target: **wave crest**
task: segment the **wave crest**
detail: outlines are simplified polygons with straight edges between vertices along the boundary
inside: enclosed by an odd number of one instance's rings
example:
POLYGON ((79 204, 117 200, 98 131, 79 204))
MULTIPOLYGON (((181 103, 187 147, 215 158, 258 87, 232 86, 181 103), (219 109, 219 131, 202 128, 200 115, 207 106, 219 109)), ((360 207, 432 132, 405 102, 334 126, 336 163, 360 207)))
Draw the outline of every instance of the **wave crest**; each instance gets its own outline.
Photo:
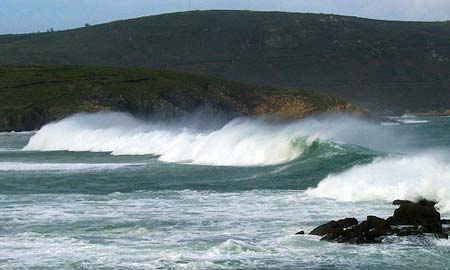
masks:
POLYGON ((181 162, 208 165, 243 166, 253 166, 279 164, 291 161, 301 156, 307 146, 310 142, 306 139, 302 139, 301 134, 290 125, 278 126, 266 124, 262 121, 246 119, 237 119, 230 122, 219 129, 210 131, 199 131, 191 128, 146 123, 142 122, 122 113, 99 113, 95 114, 78 114, 58 122, 46 125, 32 137, 24 149, 30 151, 75 151, 110 152, 114 155, 154 155, 159 156, 159 160, 167 162, 181 162))
MULTIPOLYGON (((157 155, 161 161, 168 162, 189 163, 203 165, 236 166, 263 166, 280 164, 289 162, 299 158, 315 141, 357 144, 369 148, 386 147, 386 136, 379 130, 379 126, 361 121, 348 117, 338 116, 306 119, 287 123, 273 123, 262 119, 238 118, 218 127, 209 130, 194 128, 197 124, 187 121, 175 124, 142 122, 125 113, 104 112, 91 114, 77 114, 57 122, 46 125, 30 139, 24 150, 39 151, 76 151, 109 152, 113 155, 157 155)), ((210 117, 205 120, 194 120, 198 121, 211 122, 210 117)))
POLYGON ((392 201, 396 199, 414 200, 425 198, 437 201, 442 212, 450 212, 450 164, 432 155, 424 154, 418 156, 398 157, 378 158, 369 164, 356 166, 348 170, 338 174, 330 175, 320 182, 317 187, 307 190, 306 193, 311 196, 351 202, 377 200, 392 201))

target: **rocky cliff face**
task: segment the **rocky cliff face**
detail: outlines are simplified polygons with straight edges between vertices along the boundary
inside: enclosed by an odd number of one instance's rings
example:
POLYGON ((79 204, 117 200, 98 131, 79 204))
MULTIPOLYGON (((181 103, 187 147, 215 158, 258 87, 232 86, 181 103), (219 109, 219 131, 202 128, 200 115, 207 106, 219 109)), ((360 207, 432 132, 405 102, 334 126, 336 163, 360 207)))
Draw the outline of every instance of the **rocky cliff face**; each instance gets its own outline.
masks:
POLYGON ((173 72, 122 68, 103 68, 64 66, 45 66, 9 67, 0 67, 0 131, 17 131, 38 129, 45 124, 77 112, 118 111, 129 112, 139 117, 164 119, 185 116, 200 110, 207 114, 224 116, 230 118, 241 116, 268 116, 284 119, 301 118, 315 113, 334 112, 347 112, 364 116, 364 111, 335 97, 315 94, 300 90, 293 90, 259 87, 173 72))
POLYGON ((352 114, 352 115, 364 117, 369 116, 368 112, 350 103, 347 103, 335 98, 325 96, 323 100, 315 100, 305 96, 299 95, 292 91, 287 91, 284 93, 274 93, 267 95, 257 104, 255 106, 251 114, 255 116, 272 115, 271 116, 283 119, 291 119, 302 118, 317 113, 341 113, 343 112, 352 114))

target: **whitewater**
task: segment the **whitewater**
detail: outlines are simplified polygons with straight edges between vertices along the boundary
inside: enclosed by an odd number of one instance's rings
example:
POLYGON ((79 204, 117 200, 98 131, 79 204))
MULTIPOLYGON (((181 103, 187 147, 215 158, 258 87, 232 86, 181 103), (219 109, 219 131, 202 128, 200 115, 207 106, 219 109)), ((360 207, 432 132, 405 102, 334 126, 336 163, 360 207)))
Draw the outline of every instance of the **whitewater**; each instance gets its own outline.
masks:
POLYGON ((210 130, 197 130, 191 127, 196 123, 168 124, 155 124, 142 122, 126 114, 120 113, 99 113, 95 114, 78 114, 58 122, 46 125, 34 135, 23 149, 30 151, 73 151, 106 152, 115 155, 157 155, 161 161, 170 162, 182 162, 203 165, 234 166, 263 166, 280 164, 289 162, 298 158, 316 141, 327 142, 352 143, 374 148, 389 146, 382 140, 389 135, 385 132, 380 132, 371 124, 351 118, 338 118, 334 117, 313 119, 298 122, 279 124, 260 119, 238 118, 227 123, 218 129, 210 130))
POLYGON ((278 122, 268 119, 238 118, 227 122, 199 117, 169 122, 146 121, 124 113, 103 112, 94 114, 80 113, 47 125, 34 132, 0 133, 0 245, 0 269, 289 269, 293 268, 322 269, 347 268, 380 269, 387 265, 392 269, 446 269, 450 262, 447 255, 450 250, 450 240, 411 238, 392 240, 389 244, 353 246, 322 242, 315 236, 294 236, 295 232, 302 230, 308 231, 326 221, 347 217, 362 219, 368 214, 387 218, 395 208, 391 203, 395 199, 415 200, 425 198, 436 200, 443 218, 450 216, 450 118, 438 117, 399 116, 386 123, 353 118, 345 115, 323 115, 295 121, 278 122))

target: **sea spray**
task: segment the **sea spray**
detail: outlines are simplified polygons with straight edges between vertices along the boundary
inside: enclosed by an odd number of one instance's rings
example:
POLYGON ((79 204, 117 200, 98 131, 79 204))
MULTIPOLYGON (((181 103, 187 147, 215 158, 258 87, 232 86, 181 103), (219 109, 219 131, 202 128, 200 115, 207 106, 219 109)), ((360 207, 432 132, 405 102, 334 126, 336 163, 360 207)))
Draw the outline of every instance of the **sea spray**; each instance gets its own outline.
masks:
POLYGON ((388 140, 384 139, 388 135, 380 132, 377 125, 359 120, 341 116, 315 118, 283 123, 275 123, 261 119, 237 118, 216 129, 193 129, 189 123, 177 124, 169 124, 140 121, 127 114, 111 113, 78 114, 45 126, 32 137, 23 150, 42 151, 76 151, 109 152, 113 155, 157 155, 161 161, 207 165, 232 166, 263 166, 280 164, 292 161, 300 157, 309 146, 315 141, 334 141, 338 143, 348 143, 374 147, 386 147, 388 140))
POLYGON ((291 132, 290 126, 278 127, 265 124, 261 121, 255 121, 244 119, 237 119, 216 130, 197 130, 182 126, 164 125, 141 122, 127 115, 118 113, 103 113, 92 115, 84 114, 71 117, 56 123, 45 126, 32 137, 24 150, 59 151, 64 150, 73 151, 110 152, 114 155, 157 155, 161 161, 213 165, 251 166, 276 164, 290 161, 297 158, 303 153, 306 141, 302 144, 298 142, 300 134, 291 132))
MULTIPOLYGON (((290 127, 286 143, 296 147, 306 143, 306 148, 299 158, 286 164, 257 167, 200 166, 161 162, 151 156, 112 156, 107 153, 96 153, 28 151, 0 152, 1 165, 15 166, 18 171, 0 170, 0 206, 2 244, 0 248, 5 269, 47 269, 84 268, 100 269, 106 265, 120 269, 143 269, 151 267, 165 269, 187 268, 192 269, 319 269, 332 267, 346 269, 383 269, 386 265, 399 269, 446 269, 450 263, 448 240, 416 237, 393 240, 386 244, 353 246, 319 241, 319 237, 307 235, 300 237, 293 235, 300 229, 308 232, 323 223, 345 217, 354 217, 361 221, 369 214, 385 218, 391 216, 395 208, 386 197, 369 197, 352 201, 342 201, 336 197, 317 197, 304 190, 317 187, 325 179, 339 176, 349 191, 362 192, 380 179, 390 179, 381 173, 400 168, 408 175, 403 182, 414 181, 409 188, 420 182, 415 178, 421 166, 425 175, 430 171, 431 186, 445 190, 449 148, 450 118, 429 117, 430 123, 383 126, 338 116, 326 118, 312 118, 286 123, 274 123, 252 119, 235 119, 229 129, 239 134, 240 130, 249 138, 266 133, 275 136, 290 127), (345 183, 344 173, 367 167, 378 165, 379 173, 368 179, 364 186, 351 187, 357 176, 345 183), (408 153, 401 153, 399 144, 405 139, 405 135, 415 135, 416 140, 407 142, 408 153), (104 164, 146 164, 107 169, 104 164), (257 126, 249 134, 242 131, 252 125, 257 126), (371 151, 384 146, 385 152, 371 151), (93 169, 85 169, 86 164, 92 165, 93 169), (444 152, 441 157, 434 149, 444 152)), ((145 152, 147 145, 145 134, 151 131, 177 136, 190 133, 194 142, 213 133, 221 134, 227 123, 210 128, 198 128, 187 123, 163 123, 139 121, 127 114, 79 114, 46 127, 29 144, 41 149, 55 147, 79 149, 97 146, 117 152, 145 152), (68 130, 56 127, 67 124, 68 130), (79 135, 79 141, 72 138, 79 135)), ((25 146, 31 135, 8 134, 0 137, 0 148, 18 150, 25 146)), ((163 152, 171 147, 161 144, 152 145, 163 152)), ((448 219, 450 214, 441 210, 442 218, 448 219)), ((233 136, 224 134, 224 140, 233 136)))
POLYGON ((400 199, 415 200, 423 198, 437 201, 439 207, 442 212, 450 212, 450 165, 436 154, 421 154, 413 156, 401 156, 381 158, 376 159, 372 163, 353 167, 343 172, 330 175, 320 182, 316 188, 312 188, 306 191, 308 195, 316 197, 333 199, 346 202, 354 202, 378 200, 390 202, 396 199, 400 199))

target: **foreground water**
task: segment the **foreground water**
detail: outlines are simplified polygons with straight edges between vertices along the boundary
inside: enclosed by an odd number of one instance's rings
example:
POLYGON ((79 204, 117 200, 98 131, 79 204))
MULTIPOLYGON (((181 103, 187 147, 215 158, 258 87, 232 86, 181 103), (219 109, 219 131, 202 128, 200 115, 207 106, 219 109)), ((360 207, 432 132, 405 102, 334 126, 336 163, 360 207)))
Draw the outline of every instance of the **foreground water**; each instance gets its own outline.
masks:
POLYGON ((238 119, 224 125, 217 124, 199 128, 198 121, 166 124, 144 123, 123 114, 106 113, 90 115, 78 115, 45 127, 37 133, 0 133, 0 269, 331 269, 450 269, 450 241, 427 238, 387 239, 385 244, 360 246, 322 242, 315 236, 294 236, 299 229, 307 231, 329 220, 346 217, 363 218, 369 214, 387 217, 395 210, 390 203, 393 199, 414 199, 422 197, 438 200, 444 218, 450 215, 450 136, 450 117, 399 117, 399 124, 375 124, 344 117, 315 118, 291 123, 276 124, 250 119, 238 119))

